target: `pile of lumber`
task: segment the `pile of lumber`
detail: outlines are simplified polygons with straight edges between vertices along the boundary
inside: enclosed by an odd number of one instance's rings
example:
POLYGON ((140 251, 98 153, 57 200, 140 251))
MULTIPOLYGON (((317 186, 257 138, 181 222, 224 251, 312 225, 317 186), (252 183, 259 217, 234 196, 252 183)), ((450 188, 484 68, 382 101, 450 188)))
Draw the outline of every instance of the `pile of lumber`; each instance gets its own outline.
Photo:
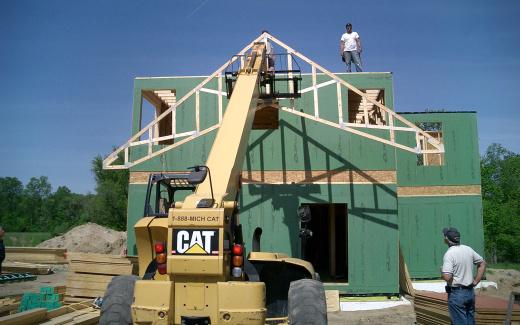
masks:
POLYGON ((69 253, 69 270, 67 275, 66 292, 65 302, 74 302, 83 300, 87 298, 103 297, 109 282, 114 276, 121 275, 131 275, 133 270, 133 266, 130 260, 125 257, 115 255, 111 255, 88 253, 69 253))
POLYGON ((48 248, 26 247, 6 247, 6 261, 15 262, 21 262, 43 264, 67 264, 67 250, 60 248, 48 248))
MULTIPOLYGON (((414 307, 418 324, 447 325, 451 324, 447 302, 447 293, 441 293, 422 291, 416 291, 414 303, 414 307)), ((475 316, 477 324, 503 324, 507 314, 508 305, 508 301, 503 299, 482 295, 476 295, 476 314, 475 316)), ((511 321, 516 322, 520 321, 520 306, 514 304, 511 321)))
POLYGON ((6 325, 31 324, 44 324, 48 325, 69 324, 82 324, 86 325, 91 324, 98 324, 100 316, 100 311, 92 303, 85 301, 83 302, 73 304, 49 311, 45 308, 37 308, 22 312, 0 317, 0 324, 6 325))

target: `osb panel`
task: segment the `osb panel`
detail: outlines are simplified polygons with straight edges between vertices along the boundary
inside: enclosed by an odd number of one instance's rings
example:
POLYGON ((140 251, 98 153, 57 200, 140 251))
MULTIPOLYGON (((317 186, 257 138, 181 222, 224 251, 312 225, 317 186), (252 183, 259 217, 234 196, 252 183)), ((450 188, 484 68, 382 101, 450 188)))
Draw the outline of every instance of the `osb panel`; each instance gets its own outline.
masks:
MULTIPOLYGON (((149 175, 152 173, 161 173, 159 172, 156 171, 152 172, 130 172, 129 183, 132 184, 146 184, 148 183, 149 175)), ((185 172, 175 171, 162 171, 162 173, 167 173, 171 174, 176 173, 187 173, 184 171, 185 172)))
POLYGON ((318 183, 367 183, 371 184, 376 183, 396 183, 396 171, 355 171, 351 170, 331 171, 322 171, 316 170, 314 171, 242 171, 242 179, 243 183, 285 184, 318 183))
MULTIPOLYGON (((340 171, 250 171, 242 171, 242 183, 285 184, 300 183, 366 183, 370 184, 377 183, 396 183, 396 171, 361 171, 344 170, 340 171)), ((130 184, 147 184, 149 176, 151 172, 130 172, 130 184)), ((172 171, 164 171, 164 173, 176 173, 172 171)))
POLYGON ((407 187, 397 187, 397 193, 398 197, 407 196, 444 196, 467 195, 481 195, 481 185, 467 185, 465 186, 429 186, 407 187))

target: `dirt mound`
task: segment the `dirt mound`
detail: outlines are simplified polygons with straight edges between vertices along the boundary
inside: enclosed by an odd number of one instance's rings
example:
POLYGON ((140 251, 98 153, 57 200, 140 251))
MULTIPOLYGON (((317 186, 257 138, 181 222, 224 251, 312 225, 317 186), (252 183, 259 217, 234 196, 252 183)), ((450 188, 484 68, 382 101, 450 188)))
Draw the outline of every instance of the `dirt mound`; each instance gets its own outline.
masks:
MULTIPOLYGON (((480 289, 481 293, 486 295, 503 298, 505 299, 509 299, 511 291, 520 291, 520 272, 516 270, 508 269, 488 269, 486 272, 486 276, 487 280, 492 281, 497 283, 498 289, 491 287, 484 288, 480 289)), ((477 293, 479 293, 479 289, 477 289, 477 293)))
POLYGON ((126 232, 118 232, 93 223, 87 223, 71 229, 71 230, 63 235, 52 238, 39 244, 37 247, 56 248, 65 248, 69 251, 78 252, 108 254, 120 255, 126 247, 126 232))

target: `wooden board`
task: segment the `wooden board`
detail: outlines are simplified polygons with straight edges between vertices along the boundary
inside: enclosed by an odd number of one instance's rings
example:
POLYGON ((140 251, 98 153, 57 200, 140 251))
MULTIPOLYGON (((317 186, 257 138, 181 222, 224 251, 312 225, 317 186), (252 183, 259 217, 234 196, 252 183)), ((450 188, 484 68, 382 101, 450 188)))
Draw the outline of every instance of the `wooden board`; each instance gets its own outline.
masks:
POLYGON ((99 318, 99 310, 95 310, 93 307, 90 307, 75 311, 55 317, 45 322, 40 324, 50 325, 73 324, 91 324, 95 323, 99 318))
POLYGON ((38 324, 42 321, 46 319, 47 309, 43 308, 38 308, 18 313, 2 317, 0 317, 0 324, 5 325, 21 325, 38 324))
POLYGON ((109 275, 127 275, 132 274, 132 264, 116 264, 106 263, 84 262, 74 262, 69 265, 69 270, 78 273, 98 274, 109 275))
POLYGON ((339 290, 325 290, 326 298, 327 312, 335 312, 340 311, 339 292, 339 290))
POLYGON ((6 247, 6 261, 26 262, 30 263, 51 264, 66 264, 67 262, 66 255, 68 250, 59 248, 48 248, 26 247, 6 247))
POLYGON ((105 289, 101 290, 84 288, 68 288, 67 290, 67 294, 68 296, 77 297, 82 297, 86 298, 91 297, 89 298, 103 297, 105 293, 105 289))
POLYGON ((2 272, 21 273, 29 273, 37 275, 45 275, 50 274, 52 270, 49 266, 40 264, 36 264, 21 262, 11 262, 5 261, 7 262, 2 263, 2 272))
POLYGON ((72 252, 68 254, 69 262, 89 262, 98 263, 121 264, 131 264, 130 260, 123 256, 115 255, 98 254, 92 253, 86 253, 72 252))

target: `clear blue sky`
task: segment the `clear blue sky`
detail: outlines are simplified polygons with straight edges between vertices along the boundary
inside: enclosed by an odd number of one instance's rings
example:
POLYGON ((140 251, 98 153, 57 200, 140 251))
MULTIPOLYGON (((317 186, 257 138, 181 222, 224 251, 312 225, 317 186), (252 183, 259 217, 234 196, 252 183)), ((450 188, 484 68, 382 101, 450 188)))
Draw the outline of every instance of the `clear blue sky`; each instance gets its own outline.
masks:
POLYGON ((46 1, 5 0, 0 2, 0 117, 2 140, 0 147, 0 177, 14 176, 26 183, 31 176, 47 175, 55 189, 62 184, 79 193, 94 192, 94 181, 90 170, 91 160, 98 154, 105 155, 130 137, 133 77, 145 76, 208 75, 252 40, 264 29, 328 69, 337 72, 345 70, 338 54, 338 43, 346 22, 350 21, 361 37, 364 45, 363 59, 367 71, 390 71, 394 73, 395 89, 395 106, 397 111, 422 111, 426 109, 473 110, 478 112, 480 152, 495 141, 516 152, 520 152, 520 81, 520 1, 485 1, 477 0, 455 1, 312 1, 300 0, 228 1, 224 0, 154 1, 107 0, 90 1, 50 0, 46 1))

